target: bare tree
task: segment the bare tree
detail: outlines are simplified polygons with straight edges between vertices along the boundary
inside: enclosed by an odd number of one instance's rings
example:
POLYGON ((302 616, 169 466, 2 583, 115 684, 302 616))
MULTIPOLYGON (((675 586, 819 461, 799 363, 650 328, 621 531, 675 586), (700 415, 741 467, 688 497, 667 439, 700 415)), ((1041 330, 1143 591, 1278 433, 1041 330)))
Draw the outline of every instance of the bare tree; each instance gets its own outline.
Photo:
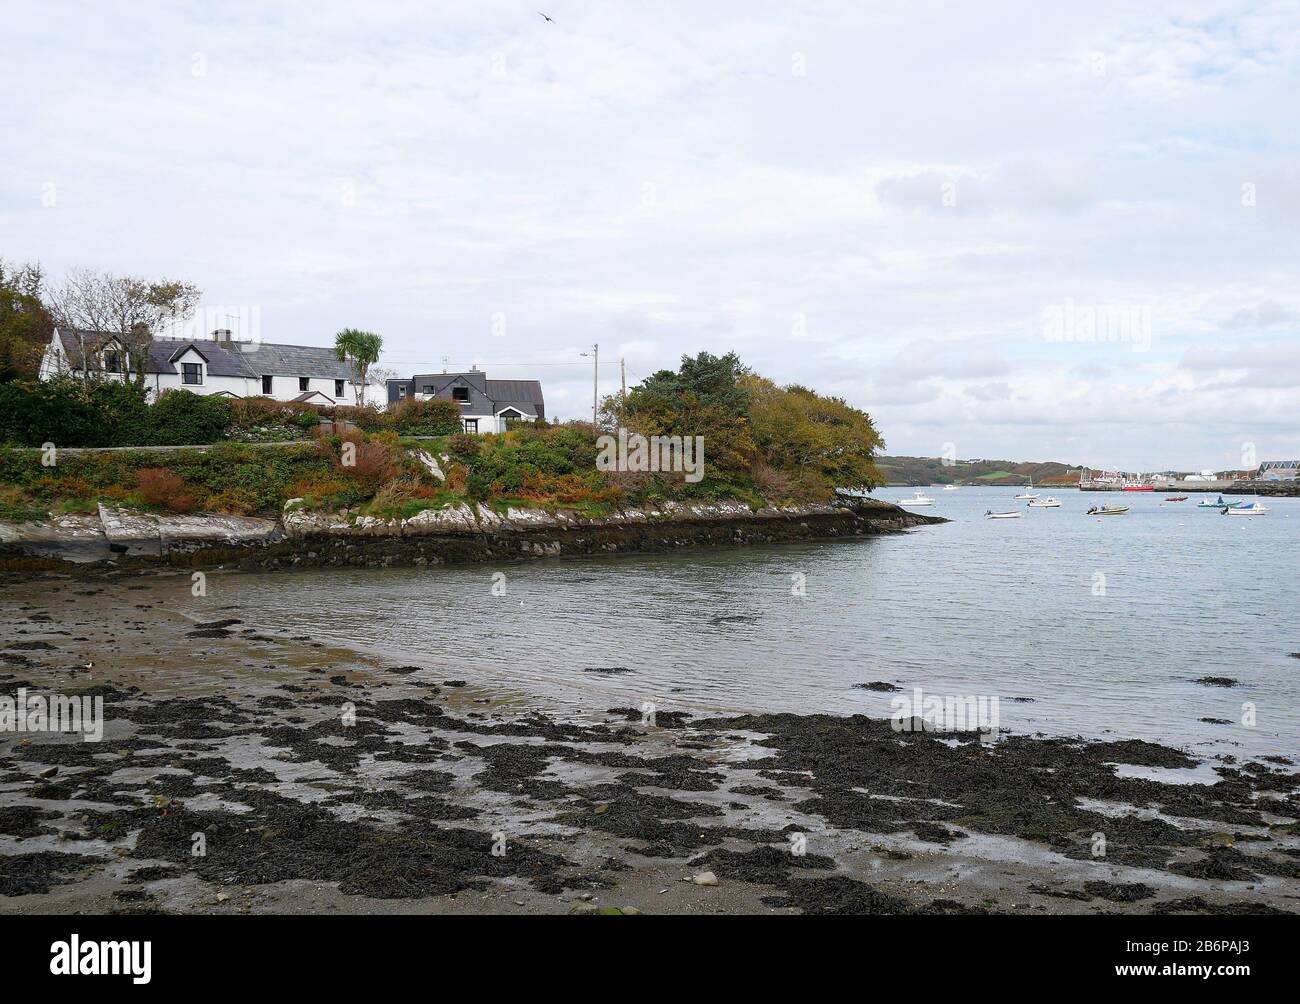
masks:
POLYGON ((115 336, 127 354, 123 372, 133 374, 136 383, 143 383, 148 346, 157 332, 168 326, 182 323, 194 313, 201 295, 200 290, 191 284, 168 279, 154 281, 83 268, 75 268, 69 271, 63 283, 49 291, 49 306, 57 325, 74 336, 76 358, 68 361, 73 367, 81 370, 85 382, 101 379, 104 369, 101 351, 110 336, 115 336))

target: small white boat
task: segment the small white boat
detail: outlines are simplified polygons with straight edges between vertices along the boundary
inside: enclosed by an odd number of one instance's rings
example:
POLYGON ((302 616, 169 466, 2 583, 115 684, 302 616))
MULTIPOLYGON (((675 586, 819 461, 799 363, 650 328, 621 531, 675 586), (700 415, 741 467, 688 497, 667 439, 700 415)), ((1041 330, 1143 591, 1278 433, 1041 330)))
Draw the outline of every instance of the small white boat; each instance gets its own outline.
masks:
POLYGON ((934 498, 927 496, 918 488, 915 493, 913 498, 901 500, 898 504, 908 506, 929 506, 935 503, 934 498))
POLYGON ((1052 508, 1061 507, 1061 502, 1053 497, 1049 497, 1028 502, 1027 508, 1052 508))
POLYGON ((944 486, 943 491, 956 491, 959 486, 954 484, 949 484, 944 486))
POLYGON ((1022 517, 1022 513, 1018 512, 1003 512, 997 513, 990 511, 986 511, 985 517, 991 519, 1017 519, 1022 517))
POLYGON ((1242 515, 1246 516, 1267 515, 1272 511, 1262 503, 1254 502, 1240 504, 1236 506, 1226 506, 1223 510, 1223 514, 1230 515, 1242 515))

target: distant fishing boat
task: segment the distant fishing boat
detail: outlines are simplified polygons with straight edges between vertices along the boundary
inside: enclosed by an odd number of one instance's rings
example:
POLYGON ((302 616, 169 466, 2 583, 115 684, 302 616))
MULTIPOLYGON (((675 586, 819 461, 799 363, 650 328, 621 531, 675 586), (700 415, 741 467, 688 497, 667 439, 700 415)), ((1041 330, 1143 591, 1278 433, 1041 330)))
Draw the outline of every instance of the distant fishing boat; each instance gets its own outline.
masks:
POLYGON ((1086 514, 1099 516, 1108 515, 1118 515, 1128 513, 1129 507, 1125 506, 1103 505, 1101 506, 1095 506, 1089 509, 1086 514))
POLYGON ((1231 506, 1225 506, 1222 511, 1222 514, 1229 515, 1244 515, 1248 516, 1261 515, 1268 515, 1271 510, 1262 503, 1256 502, 1251 502, 1247 503, 1241 503, 1231 506))
POLYGON ((1050 508, 1061 507, 1061 502, 1053 497, 1049 497, 1041 499, 1036 499, 1028 503, 1027 508, 1050 508))
POLYGON ((1176 496, 1174 497, 1166 497, 1164 501, 1169 502, 1184 502, 1188 500, 1189 496, 1176 496))
POLYGON ((943 491, 956 491, 959 486, 954 484, 949 484, 944 486, 943 491))
POLYGON ((1137 483, 1127 483, 1121 486, 1121 490, 1127 492, 1151 492, 1155 490, 1152 485, 1137 483))
POLYGON ((997 513, 990 511, 986 511, 985 517, 991 519, 1014 519, 1021 518, 1022 514, 1019 512, 1001 512, 997 513))
POLYGON ((900 501, 898 505, 917 506, 929 506, 934 504, 934 498, 927 496, 919 489, 917 489, 913 498, 900 501))

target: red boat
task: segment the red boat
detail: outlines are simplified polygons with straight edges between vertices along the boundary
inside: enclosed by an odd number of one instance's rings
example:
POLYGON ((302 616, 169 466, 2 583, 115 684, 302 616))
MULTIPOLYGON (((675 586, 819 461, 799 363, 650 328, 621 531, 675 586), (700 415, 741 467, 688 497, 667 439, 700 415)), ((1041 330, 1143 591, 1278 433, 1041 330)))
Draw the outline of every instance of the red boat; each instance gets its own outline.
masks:
POLYGON ((1177 496, 1175 497, 1168 497, 1163 501, 1170 502, 1184 502, 1188 500, 1189 496, 1177 496))
POLYGON ((1129 492, 1150 492, 1154 491, 1153 485, 1138 485, 1126 484, 1122 486, 1122 491, 1129 492))

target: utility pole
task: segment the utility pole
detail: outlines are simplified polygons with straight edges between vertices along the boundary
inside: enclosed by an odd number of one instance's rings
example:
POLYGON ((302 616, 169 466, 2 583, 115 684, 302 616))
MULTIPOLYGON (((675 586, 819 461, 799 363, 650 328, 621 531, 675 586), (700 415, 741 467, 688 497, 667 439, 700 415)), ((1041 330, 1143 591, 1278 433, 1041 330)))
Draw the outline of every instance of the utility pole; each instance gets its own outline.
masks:
MULTIPOLYGON (((598 344, 594 344, 591 356, 593 359, 593 431, 597 431, 598 397, 598 344)), ((584 352, 580 355, 586 358, 589 354, 584 352)))

